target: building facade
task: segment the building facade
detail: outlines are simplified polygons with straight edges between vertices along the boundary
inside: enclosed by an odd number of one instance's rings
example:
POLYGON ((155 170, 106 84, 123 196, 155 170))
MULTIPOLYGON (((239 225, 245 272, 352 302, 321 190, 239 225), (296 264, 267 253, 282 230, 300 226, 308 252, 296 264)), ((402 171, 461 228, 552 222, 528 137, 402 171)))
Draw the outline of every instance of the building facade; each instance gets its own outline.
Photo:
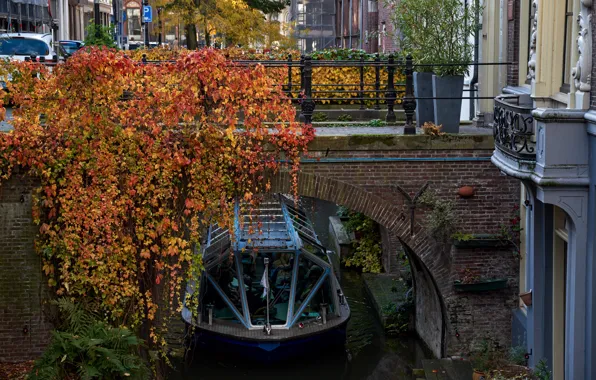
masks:
POLYGON ((292 0, 290 6, 283 10, 277 18, 283 24, 282 29, 287 30, 292 30, 297 40, 299 49, 304 53, 331 48, 343 48, 362 49, 369 53, 382 52, 392 52, 396 50, 395 38, 390 17, 390 10, 386 4, 377 0, 292 0))
POLYGON ((513 341, 526 347, 530 365, 535 366, 541 361, 545 362, 556 380, 596 379, 596 299, 595 294, 596 248, 596 89, 592 77, 596 70, 593 64, 596 50, 593 21, 596 5, 592 0, 508 0, 487 4, 491 9, 484 14, 483 47, 483 62, 509 62, 513 64, 482 69, 480 79, 486 94, 501 88, 501 94, 492 101, 485 101, 480 108, 493 123, 496 147, 491 161, 504 173, 520 180, 522 185, 520 204, 523 223, 520 268, 520 302, 513 314, 513 341))

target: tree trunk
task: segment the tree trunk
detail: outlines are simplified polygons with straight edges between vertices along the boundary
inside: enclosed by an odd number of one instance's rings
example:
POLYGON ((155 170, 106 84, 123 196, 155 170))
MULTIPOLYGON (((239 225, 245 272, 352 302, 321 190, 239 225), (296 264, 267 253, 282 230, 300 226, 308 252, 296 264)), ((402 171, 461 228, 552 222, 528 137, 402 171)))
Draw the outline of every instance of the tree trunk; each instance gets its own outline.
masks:
POLYGON ((210 36, 210 34, 207 27, 205 27, 205 32, 204 30, 205 36, 205 43, 206 47, 210 47, 211 43, 210 36))
POLYGON ((193 50, 197 49, 197 47, 196 28, 194 24, 187 24, 187 25, 185 29, 186 35, 187 47, 189 50, 193 50))

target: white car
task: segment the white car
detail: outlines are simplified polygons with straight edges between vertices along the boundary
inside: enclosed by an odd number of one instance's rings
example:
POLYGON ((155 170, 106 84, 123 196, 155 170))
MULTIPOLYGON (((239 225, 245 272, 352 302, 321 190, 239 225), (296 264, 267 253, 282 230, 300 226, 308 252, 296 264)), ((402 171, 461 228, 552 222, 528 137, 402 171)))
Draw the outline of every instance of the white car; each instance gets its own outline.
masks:
POLYGON ((48 33, 44 34, 32 33, 5 33, 0 35, 0 59, 11 59, 24 61, 28 57, 34 57, 39 60, 40 57, 44 57, 46 61, 51 61, 56 54, 53 49, 53 44, 52 35, 48 33))

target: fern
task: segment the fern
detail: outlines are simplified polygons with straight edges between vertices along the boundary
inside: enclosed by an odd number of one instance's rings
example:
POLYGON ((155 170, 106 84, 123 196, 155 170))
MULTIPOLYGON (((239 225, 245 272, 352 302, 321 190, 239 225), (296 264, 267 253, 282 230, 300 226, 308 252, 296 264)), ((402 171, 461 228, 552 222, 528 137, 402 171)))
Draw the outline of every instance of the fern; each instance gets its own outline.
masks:
POLYGON ((36 361, 28 379, 34 379, 55 380, 69 378, 92 379, 117 379, 121 378, 144 379, 149 375, 146 365, 138 354, 141 342, 131 331, 125 328, 115 328, 101 321, 96 314, 66 299, 60 299, 55 302, 63 316, 64 321, 61 327, 62 331, 53 331, 51 343, 41 358, 36 361))

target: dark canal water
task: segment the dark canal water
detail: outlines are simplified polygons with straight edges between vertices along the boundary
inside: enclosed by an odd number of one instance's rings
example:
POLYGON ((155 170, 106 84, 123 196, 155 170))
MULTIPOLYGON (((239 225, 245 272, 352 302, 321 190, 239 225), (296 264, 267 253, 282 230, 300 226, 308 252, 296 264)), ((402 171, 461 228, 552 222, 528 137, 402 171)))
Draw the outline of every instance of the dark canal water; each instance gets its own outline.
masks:
MULTIPOLYGON (((309 379, 334 380, 360 380, 411 379, 411 368, 422 368, 421 360, 430 357, 417 338, 390 338, 385 336, 366 294, 360 274, 352 271, 343 271, 341 281, 342 287, 350 305, 352 316, 348 326, 346 348, 301 359, 275 367, 265 367, 248 363, 239 364, 234 358, 225 355, 213 356, 197 351, 191 354, 192 359, 188 365, 177 365, 178 371, 168 379, 279 379, 286 380, 309 379)), ((304 200, 304 205, 315 225, 317 232, 322 243, 326 245, 328 238, 328 216, 336 214, 337 206, 328 202, 304 200)))

